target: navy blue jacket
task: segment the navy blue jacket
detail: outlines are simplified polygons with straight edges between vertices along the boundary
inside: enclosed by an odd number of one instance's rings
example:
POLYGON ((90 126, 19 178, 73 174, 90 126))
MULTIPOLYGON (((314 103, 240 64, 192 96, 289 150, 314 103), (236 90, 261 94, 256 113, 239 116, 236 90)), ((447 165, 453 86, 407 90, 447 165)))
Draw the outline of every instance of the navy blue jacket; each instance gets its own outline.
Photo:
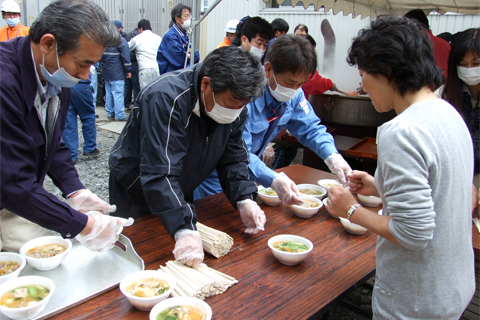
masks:
POLYGON ((102 57, 103 65, 103 75, 104 79, 109 81, 124 80, 126 77, 127 73, 132 72, 132 67, 130 57, 130 52, 127 41, 122 36, 122 44, 117 47, 107 47, 102 57))
MULTIPOLYGON (((182 69, 184 68, 185 61, 187 53, 187 47, 189 44, 189 39, 184 30, 174 23, 171 28, 166 32, 162 40, 157 53, 157 62, 159 66, 159 70, 161 75, 171 71, 182 69)), ((194 63, 199 63, 199 54, 197 50, 195 50, 194 63)), ((190 66, 190 58, 187 62, 186 68, 190 66)))
POLYGON ((46 151, 46 134, 41 121, 34 105, 37 89, 37 81, 31 51, 30 36, 16 38, 6 42, 0 42, 0 146, 1 150, 0 157, 1 208, 5 208, 16 214, 44 227, 61 233, 63 237, 71 238, 77 235, 86 225, 88 217, 73 209, 43 188, 44 179, 47 174, 62 192, 64 197, 84 187, 80 181, 70 155, 70 151, 61 140, 61 135, 64 128, 72 90, 64 88, 59 94, 61 105, 55 125, 54 133, 50 149, 46 151))

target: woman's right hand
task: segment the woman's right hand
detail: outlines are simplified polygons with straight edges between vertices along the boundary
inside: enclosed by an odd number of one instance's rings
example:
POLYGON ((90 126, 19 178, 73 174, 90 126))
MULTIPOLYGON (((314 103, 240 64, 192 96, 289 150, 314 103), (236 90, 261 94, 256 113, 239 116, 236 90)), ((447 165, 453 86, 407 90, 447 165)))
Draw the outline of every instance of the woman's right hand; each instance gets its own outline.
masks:
POLYGON ((348 180, 350 191, 359 194, 366 196, 372 196, 370 195, 378 196, 378 192, 375 185, 374 177, 363 171, 353 170, 348 176, 348 180))

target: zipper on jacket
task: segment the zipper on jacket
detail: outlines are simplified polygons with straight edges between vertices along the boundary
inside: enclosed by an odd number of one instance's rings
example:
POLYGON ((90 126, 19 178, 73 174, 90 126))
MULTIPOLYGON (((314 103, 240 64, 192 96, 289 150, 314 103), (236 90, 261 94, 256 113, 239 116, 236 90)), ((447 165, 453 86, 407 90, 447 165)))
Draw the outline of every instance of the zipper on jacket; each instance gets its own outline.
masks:
POLYGON ((206 148, 208 148, 209 143, 208 139, 208 135, 206 138, 206 148))

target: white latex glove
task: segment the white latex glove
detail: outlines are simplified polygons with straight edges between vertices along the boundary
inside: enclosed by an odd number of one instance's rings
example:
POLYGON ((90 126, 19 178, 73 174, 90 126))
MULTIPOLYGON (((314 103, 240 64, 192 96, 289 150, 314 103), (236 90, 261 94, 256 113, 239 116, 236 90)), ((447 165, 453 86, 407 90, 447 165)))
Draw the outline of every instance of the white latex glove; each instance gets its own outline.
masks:
POLYGON ((106 213, 111 213, 116 211, 116 205, 110 205, 106 202, 100 199, 97 195, 93 193, 88 189, 86 189, 75 197, 71 197, 66 200, 66 203, 74 209, 79 211, 83 213, 86 213, 90 211, 98 211, 106 213))
POLYGON ((339 180, 344 184, 347 182, 347 175, 349 175, 352 171, 351 167, 349 165, 340 154, 336 153, 333 153, 325 159, 325 162, 328 167, 332 173, 336 174, 339 180))
POLYGON ((201 264, 204 258, 204 253, 203 249, 202 240, 199 232, 197 231, 186 229, 179 229, 174 236, 176 242, 173 252, 175 259, 181 261, 182 263, 195 269, 201 264))
POLYGON ((118 217, 114 217, 103 214, 97 211, 90 211, 86 213, 88 217, 94 220, 93 229, 89 234, 83 236, 79 234, 74 238, 83 245, 93 251, 101 252, 112 248, 119 237, 119 235, 122 231, 124 226, 131 226, 134 222, 133 218, 126 219, 118 217))
POLYGON ((267 166, 271 165, 272 162, 274 158, 275 154, 273 147, 270 145, 268 145, 264 151, 262 155, 262 160, 267 166))
POLYGON ((300 193, 297 189, 296 184, 285 174, 282 172, 277 174, 271 184, 271 188, 276 191, 280 200, 284 203, 290 205, 295 204, 300 205, 304 203, 300 197, 300 193))
POLYGON ((266 222, 266 217, 264 213, 261 209, 256 202, 250 199, 245 199, 237 202, 237 207, 240 212, 241 219, 247 228, 245 229, 245 233, 251 234, 255 234, 260 231, 264 231, 264 225, 266 222))

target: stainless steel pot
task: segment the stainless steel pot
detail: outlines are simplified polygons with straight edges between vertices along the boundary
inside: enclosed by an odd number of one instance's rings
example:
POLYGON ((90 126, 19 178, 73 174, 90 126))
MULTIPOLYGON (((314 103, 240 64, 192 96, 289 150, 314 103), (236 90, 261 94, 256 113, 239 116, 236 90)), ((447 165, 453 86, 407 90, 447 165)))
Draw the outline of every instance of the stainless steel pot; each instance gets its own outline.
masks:
POLYGON ((324 122, 346 125, 369 127, 377 127, 394 118, 396 114, 393 110, 387 113, 378 113, 375 109, 371 102, 371 99, 367 97, 353 97, 344 95, 326 94, 314 95, 310 95, 309 101, 318 117, 324 122))

